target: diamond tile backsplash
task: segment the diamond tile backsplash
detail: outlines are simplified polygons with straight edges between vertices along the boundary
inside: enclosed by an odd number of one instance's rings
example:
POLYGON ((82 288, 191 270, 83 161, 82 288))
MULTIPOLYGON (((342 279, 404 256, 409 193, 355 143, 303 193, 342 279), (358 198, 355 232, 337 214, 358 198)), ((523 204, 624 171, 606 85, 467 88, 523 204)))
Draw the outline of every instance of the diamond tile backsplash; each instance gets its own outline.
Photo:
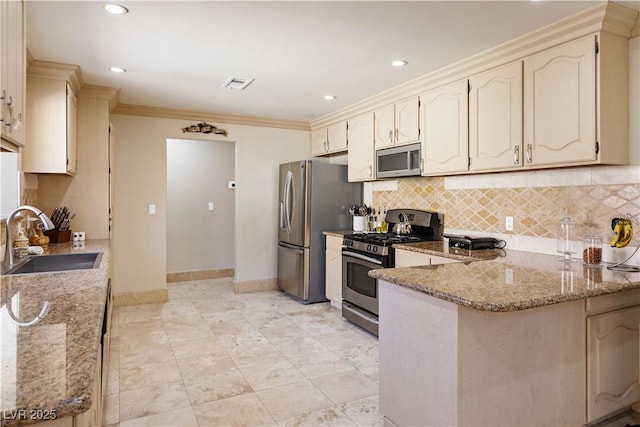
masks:
MULTIPOLYGON (((580 235, 586 234, 593 226, 595 231, 605 239, 612 235, 610 224, 613 217, 629 214, 635 215, 640 214, 640 183, 607 185, 559 186, 445 189, 445 177, 416 177, 397 180, 397 191, 373 191, 373 205, 376 209, 384 207, 391 208, 411 208, 437 211, 444 213, 446 230, 462 230, 483 233, 517 234, 536 237, 555 238, 557 226, 565 208, 580 225, 580 235), (505 232, 505 216, 512 216, 514 220, 514 232, 505 232)), ((634 237, 635 243, 639 239, 634 237)))

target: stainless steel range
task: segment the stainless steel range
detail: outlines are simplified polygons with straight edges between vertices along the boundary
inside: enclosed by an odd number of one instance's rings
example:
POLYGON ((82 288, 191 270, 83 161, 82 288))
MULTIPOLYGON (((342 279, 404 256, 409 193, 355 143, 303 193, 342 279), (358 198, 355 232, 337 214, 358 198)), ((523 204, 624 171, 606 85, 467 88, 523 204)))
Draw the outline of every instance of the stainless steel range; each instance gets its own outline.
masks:
POLYGON ((395 209, 387 211, 385 219, 392 233, 357 233, 345 235, 343 239, 342 258, 342 316, 378 336, 378 291, 377 280, 368 276, 368 271, 372 269, 393 268, 395 264, 395 258, 393 244, 436 240, 441 240, 444 227, 443 215, 435 212, 409 209, 395 209))

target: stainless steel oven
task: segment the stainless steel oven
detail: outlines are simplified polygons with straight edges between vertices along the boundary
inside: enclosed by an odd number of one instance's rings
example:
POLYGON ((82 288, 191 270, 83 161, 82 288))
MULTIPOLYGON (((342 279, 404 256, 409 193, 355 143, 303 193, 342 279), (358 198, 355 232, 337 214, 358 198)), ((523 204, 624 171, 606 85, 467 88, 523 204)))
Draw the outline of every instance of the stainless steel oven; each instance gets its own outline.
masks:
POLYGON ((367 330, 373 334, 378 335, 378 291, 377 280, 369 276, 368 272, 372 269, 388 268, 389 256, 364 254, 345 247, 342 251, 342 294, 343 298, 342 313, 344 317, 367 330))
POLYGON ((392 246, 395 243, 406 243, 441 239, 443 227, 443 215, 434 212, 407 209, 397 210, 388 210, 385 219, 391 229, 395 224, 408 222, 413 226, 409 228, 405 227, 401 230, 408 230, 411 234, 385 233, 357 233, 345 235, 343 239, 342 258, 342 316, 373 334, 378 335, 378 288, 376 279, 369 277, 368 272, 373 269, 393 268, 395 264, 395 252, 392 246))

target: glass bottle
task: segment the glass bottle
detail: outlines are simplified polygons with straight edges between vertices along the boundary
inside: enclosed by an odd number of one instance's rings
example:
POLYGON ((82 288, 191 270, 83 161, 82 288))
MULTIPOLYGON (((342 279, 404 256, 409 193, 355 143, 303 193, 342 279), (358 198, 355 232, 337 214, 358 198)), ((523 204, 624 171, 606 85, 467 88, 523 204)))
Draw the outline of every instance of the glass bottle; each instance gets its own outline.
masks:
POLYGON ((578 251, 576 237, 577 223, 569 216, 567 208, 566 210, 565 208, 563 217, 558 223, 557 246, 557 252, 563 254, 563 260, 565 263, 574 262, 571 258, 571 254, 576 254, 578 251))

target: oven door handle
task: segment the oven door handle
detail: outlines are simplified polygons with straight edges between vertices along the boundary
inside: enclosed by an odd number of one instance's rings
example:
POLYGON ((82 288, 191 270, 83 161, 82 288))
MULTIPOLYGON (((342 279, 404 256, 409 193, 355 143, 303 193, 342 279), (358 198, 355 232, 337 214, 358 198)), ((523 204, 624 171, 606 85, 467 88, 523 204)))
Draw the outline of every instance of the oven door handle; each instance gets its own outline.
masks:
POLYGON ((369 257, 365 255, 358 253, 343 250, 342 253, 343 256, 355 258, 379 265, 383 264, 381 260, 369 257))

